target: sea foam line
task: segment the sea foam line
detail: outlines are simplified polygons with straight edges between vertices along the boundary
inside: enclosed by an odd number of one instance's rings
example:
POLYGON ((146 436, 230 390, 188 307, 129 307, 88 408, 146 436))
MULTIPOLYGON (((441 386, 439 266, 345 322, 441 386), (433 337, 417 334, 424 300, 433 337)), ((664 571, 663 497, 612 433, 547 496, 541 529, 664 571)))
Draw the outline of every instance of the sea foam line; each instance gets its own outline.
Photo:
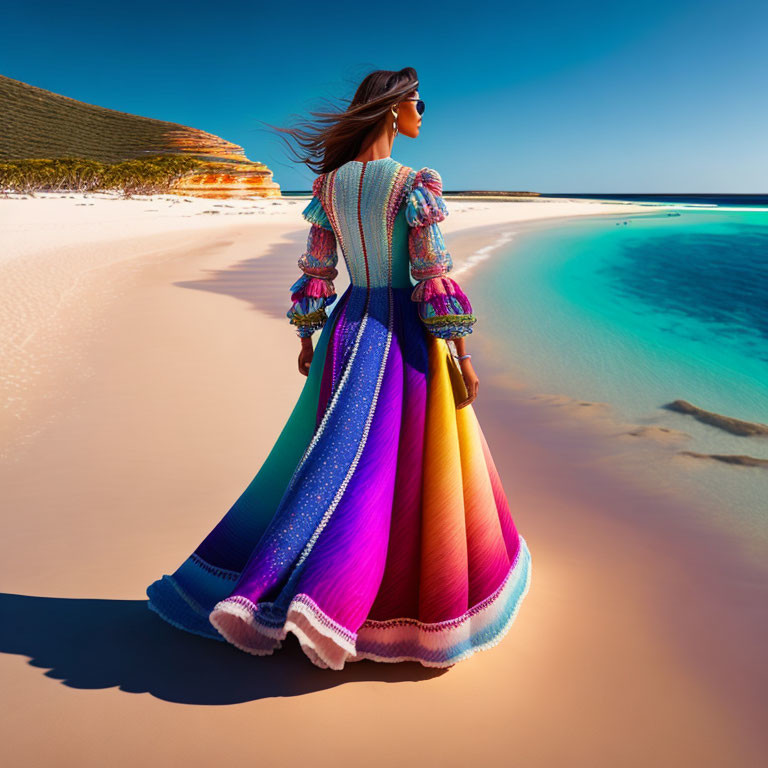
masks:
POLYGON ((483 261, 487 260, 491 256, 492 252, 500 248, 513 240, 517 232, 513 230, 509 230, 501 233, 499 237, 492 243, 482 247, 473 252, 461 265, 454 270, 454 274, 457 276, 468 271, 483 261))

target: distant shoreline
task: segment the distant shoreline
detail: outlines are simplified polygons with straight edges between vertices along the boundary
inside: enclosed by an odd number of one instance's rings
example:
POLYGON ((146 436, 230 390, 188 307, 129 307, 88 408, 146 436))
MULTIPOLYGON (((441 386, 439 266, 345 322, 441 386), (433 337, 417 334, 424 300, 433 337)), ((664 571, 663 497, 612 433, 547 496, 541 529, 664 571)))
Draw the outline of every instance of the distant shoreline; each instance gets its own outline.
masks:
MULTIPOLYGON (((587 200, 636 203, 655 202, 667 204, 684 203, 703 205, 768 206, 768 193, 636 193, 559 193, 520 191, 508 191, 444 190, 443 195, 446 199, 487 200, 501 200, 524 201, 528 199, 541 200, 587 200)), ((282 196, 287 198, 311 197, 311 191, 297 190, 282 190, 282 196)))

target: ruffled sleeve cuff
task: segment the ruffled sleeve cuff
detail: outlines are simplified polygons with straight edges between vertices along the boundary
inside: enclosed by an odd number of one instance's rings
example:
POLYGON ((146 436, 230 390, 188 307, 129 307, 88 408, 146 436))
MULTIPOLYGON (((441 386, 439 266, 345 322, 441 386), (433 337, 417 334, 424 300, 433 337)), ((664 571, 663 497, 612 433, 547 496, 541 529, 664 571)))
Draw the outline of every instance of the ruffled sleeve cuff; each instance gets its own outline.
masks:
POLYGON ((456 281, 446 275, 454 267, 438 224, 446 218, 448 212, 442 196, 442 179, 436 170, 425 167, 416 172, 406 205, 406 218, 410 226, 409 237, 409 256, 412 277, 418 281, 411 294, 411 299, 418 304, 418 314, 425 327, 433 336, 446 339, 454 339, 471 333, 476 319, 470 301, 456 281))
POLYGON ((337 298, 333 282, 338 274, 336 267, 338 258, 337 243, 333 229, 322 203, 322 190, 323 174, 314 179, 312 199, 302 212, 303 217, 311 224, 305 251, 298 260, 298 265, 303 274, 290 286, 292 304, 286 314, 300 337, 310 336, 317 330, 321 329, 327 320, 326 307, 337 298))
POLYGON ((328 278, 318 277, 304 272, 290 287, 292 304, 286 314, 291 324, 295 326, 298 335, 302 337, 311 335, 323 327, 327 319, 326 306, 336 300, 336 293, 332 280, 328 278))
POLYGON ((469 299, 455 280, 443 275, 420 281, 413 290, 411 296, 412 301, 418 302, 418 311, 420 319, 430 333, 439 338, 452 339, 470 334, 477 319, 474 313, 469 299))
POLYGON ((310 253, 305 253, 298 261, 304 272, 290 287, 292 304, 286 315, 297 330, 298 336, 309 336, 324 325, 327 319, 326 306, 334 301, 337 297, 332 279, 337 275, 337 271, 328 261, 315 257, 310 253))
POLYGON ((307 337, 312 335, 316 330, 320 330, 325 324, 327 316, 323 299, 305 297, 295 302, 286 314, 289 319, 291 324, 295 326, 297 334, 301 337, 307 337))

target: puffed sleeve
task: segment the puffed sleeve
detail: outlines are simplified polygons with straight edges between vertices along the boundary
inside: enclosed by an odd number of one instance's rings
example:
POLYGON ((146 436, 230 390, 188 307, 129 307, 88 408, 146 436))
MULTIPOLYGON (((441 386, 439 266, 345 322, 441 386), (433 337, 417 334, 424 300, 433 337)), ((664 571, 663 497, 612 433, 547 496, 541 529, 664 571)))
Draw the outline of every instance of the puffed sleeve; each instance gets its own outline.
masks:
POLYGON ((446 275, 453 267, 451 256, 445 245, 438 223, 446 218, 448 211, 442 196, 442 180, 438 172, 425 166, 417 171, 406 204, 406 218, 410 228, 408 235, 411 275, 418 281, 411 294, 412 301, 418 302, 419 316, 429 332, 438 338, 453 339, 470 334, 476 319, 470 301, 456 281, 446 275))
POLYGON ((320 182, 323 177, 318 177, 313 185, 313 197, 301 214, 310 224, 306 248, 298 260, 298 265, 303 274, 290 287, 292 304, 286 315, 296 328, 297 335, 301 337, 311 336, 315 331, 321 329, 327 320, 326 307, 337 298, 333 282, 338 273, 336 268, 338 257, 336 237, 319 197, 320 182))

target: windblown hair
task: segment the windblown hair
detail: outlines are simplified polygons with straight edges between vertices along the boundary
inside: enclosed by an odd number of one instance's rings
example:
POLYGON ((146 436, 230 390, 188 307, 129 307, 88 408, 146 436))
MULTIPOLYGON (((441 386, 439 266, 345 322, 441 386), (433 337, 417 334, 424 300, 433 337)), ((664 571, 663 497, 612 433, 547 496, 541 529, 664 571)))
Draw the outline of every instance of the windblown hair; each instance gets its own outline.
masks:
POLYGON ((369 133, 379 127, 387 114, 392 118, 390 108, 418 89, 418 77, 415 68, 407 67, 398 71, 376 70, 367 75, 360 84, 347 108, 343 110, 317 111, 309 112, 315 119, 300 120, 294 127, 286 128, 270 126, 280 133, 296 159, 307 166, 316 174, 328 172, 353 159, 358 155, 369 133), (291 143, 291 138, 301 149, 297 151, 291 143))

